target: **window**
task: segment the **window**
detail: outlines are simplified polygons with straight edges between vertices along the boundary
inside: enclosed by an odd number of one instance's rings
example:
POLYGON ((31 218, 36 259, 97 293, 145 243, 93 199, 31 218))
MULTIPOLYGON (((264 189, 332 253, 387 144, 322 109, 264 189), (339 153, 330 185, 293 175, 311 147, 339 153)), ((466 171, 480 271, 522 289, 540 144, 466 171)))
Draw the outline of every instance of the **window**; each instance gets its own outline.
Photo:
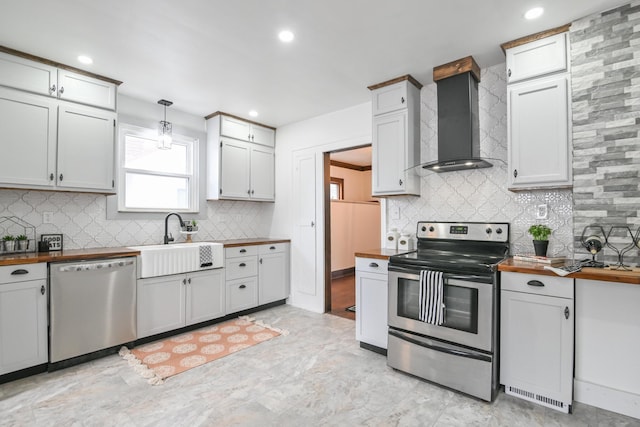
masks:
POLYGON ((119 175, 118 212, 165 212, 169 210, 181 212, 198 212, 198 178, 197 174, 198 156, 198 144, 196 139, 174 134, 171 150, 158 149, 157 130, 137 127, 129 125, 121 125, 119 135, 119 175))
POLYGON ((343 189, 344 183, 344 179, 340 178, 330 177, 330 200, 342 200, 344 197, 343 189))

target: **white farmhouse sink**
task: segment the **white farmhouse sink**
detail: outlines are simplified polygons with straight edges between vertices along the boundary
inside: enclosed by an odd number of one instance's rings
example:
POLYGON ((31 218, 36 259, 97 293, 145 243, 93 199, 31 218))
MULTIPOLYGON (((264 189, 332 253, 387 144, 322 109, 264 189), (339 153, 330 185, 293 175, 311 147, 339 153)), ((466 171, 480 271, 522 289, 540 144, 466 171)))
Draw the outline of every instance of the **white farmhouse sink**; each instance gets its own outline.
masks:
POLYGON ((223 266, 223 245, 219 243, 199 242, 195 243, 183 243, 164 245, 130 246, 130 249, 140 251, 138 258, 138 276, 142 278, 162 276, 197 271, 214 268, 219 268, 223 266), (211 257, 206 256, 209 252, 211 257), (211 250, 206 250, 207 246, 211 250))

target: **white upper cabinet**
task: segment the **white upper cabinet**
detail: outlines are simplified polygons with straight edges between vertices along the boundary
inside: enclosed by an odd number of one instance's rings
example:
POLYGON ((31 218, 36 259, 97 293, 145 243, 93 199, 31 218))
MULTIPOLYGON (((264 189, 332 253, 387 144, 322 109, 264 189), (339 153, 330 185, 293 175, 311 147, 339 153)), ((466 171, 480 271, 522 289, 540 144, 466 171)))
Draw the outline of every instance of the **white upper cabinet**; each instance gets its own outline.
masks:
POLYGON ((57 118, 57 101, 50 98, 5 88, 0 88, 0 135, 2 135, 2 154, 0 158, 0 186, 23 186, 50 187, 55 184, 55 177, 57 118))
POLYGON ((224 115, 220 115, 220 135, 253 143, 275 147, 275 130, 270 128, 236 118, 224 115))
POLYGON ((40 62, 0 52, 0 85, 35 93, 55 97, 66 100, 112 110, 116 109, 117 86, 114 82, 96 78, 80 73, 57 67, 40 62))
POLYGON ((513 191, 550 188, 572 188, 572 173, 570 80, 569 65, 567 58, 568 44, 566 32, 566 28, 561 27, 539 35, 535 35, 504 44, 507 61, 508 86, 507 90, 508 154, 509 167, 508 178, 508 188, 513 191))
POLYGON ((547 74, 566 71, 568 62, 567 57, 567 45, 566 32, 524 44, 506 50, 507 74, 508 83, 512 83, 531 78, 542 76, 547 74))
POLYGON ((116 113, 100 109, 64 103, 59 106, 58 120, 57 173, 57 187, 87 189, 92 189, 98 191, 114 191, 114 157, 115 147, 114 142, 116 113))
POLYGON ((60 99, 66 100, 112 110, 116 110, 116 85, 105 81, 62 69, 58 71, 58 95, 60 99))
POLYGON ((44 95, 57 96, 57 68, 53 66, 12 55, 0 51, 0 85, 44 95))
POLYGON ((420 162, 420 89, 421 85, 410 76, 405 76, 400 78, 369 87, 372 92, 372 111, 373 115, 372 144, 372 196, 400 195, 420 195, 420 180, 414 169, 420 162))
POLYGON ((116 106, 116 83, 54 66, 45 60, 41 62, 0 51, 0 87, 0 111, 0 132, 3 136, 3 154, 0 159, 0 187, 84 191, 107 193, 114 193, 114 178, 116 106))
POLYGON ((274 137, 275 133, 273 129, 216 113, 207 119, 207 199, 212 200, 221 199, 240 200, 275 201, 275 160, 274 137), (258 145, 257 140, 266 143, 258 145), (257 142, 247 142, 252 139, 257 142), (229 136, 235 134, 235 138, 229 136))

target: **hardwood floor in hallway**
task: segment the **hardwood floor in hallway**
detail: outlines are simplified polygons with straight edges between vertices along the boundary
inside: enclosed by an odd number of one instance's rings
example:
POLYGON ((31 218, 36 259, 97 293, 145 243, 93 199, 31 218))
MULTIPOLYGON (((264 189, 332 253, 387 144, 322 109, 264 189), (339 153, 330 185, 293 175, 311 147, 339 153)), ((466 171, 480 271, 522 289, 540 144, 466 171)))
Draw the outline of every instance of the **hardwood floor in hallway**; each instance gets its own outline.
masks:
POLYGON ((347 311, 347 308, 355 305, 355 274, 331 280, 331 314, 345 318, 355 320, 355 312, 347 311))

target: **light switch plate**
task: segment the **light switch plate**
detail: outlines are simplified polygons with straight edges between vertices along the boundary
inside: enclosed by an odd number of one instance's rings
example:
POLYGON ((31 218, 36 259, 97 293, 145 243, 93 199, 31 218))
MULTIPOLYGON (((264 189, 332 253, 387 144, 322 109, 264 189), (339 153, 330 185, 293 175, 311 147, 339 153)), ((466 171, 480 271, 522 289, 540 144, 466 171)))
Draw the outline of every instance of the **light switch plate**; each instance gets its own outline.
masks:
POLYGON ((547 219, 548 217, 548 205, 546 204, 541 204, 536 206, 536 219, 547 219))

